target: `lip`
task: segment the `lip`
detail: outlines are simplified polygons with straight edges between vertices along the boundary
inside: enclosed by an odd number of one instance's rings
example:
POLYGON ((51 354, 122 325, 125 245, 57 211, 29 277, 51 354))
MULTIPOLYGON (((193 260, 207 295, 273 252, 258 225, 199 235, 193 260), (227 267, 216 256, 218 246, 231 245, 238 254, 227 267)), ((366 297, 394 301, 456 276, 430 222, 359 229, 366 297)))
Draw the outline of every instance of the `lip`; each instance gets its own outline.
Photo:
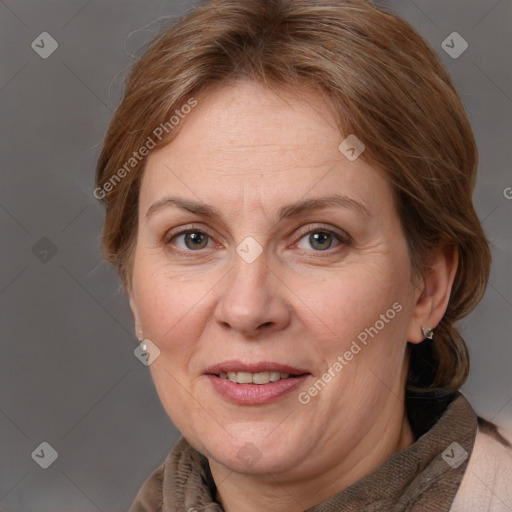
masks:
POLYGON ((204 372, 215 391, 227 401, 233 403, 240 405, 255 405, 272 403, 287 395, 301 386, 304 382, 311 374, 305 370, 278 363, 269 362, 247 363, 232 360, 217 364, 210 367, 204 372), (243 371, 252 373, 256 373, 266 371, 278 371, 281 373, 288 373, 295 376, 266 384, 238 384, 226 379, 223 379, 218 376, 221 372, 227 372, 230 371, 243 371))
POLYGON ((281 373, 288 373, 292 375, 300 375, 309 373, 306 369, 295 368, 288 365, 272 362, 245 363, 237 360, 230 360, 219 363, 207 368, 204 372, 205 374, 218 375, 222 372, 243 371, 251 373, 256 373, 266 371, 278 371, 281 373))

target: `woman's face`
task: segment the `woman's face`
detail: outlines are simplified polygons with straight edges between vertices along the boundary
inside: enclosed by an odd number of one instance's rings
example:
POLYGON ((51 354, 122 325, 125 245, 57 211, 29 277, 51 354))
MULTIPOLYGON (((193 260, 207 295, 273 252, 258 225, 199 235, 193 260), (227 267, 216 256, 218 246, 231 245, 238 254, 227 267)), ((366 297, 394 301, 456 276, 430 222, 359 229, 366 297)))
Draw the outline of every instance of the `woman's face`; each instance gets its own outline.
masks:
POLYGON ((165 411, 191 444, 213 462, 242 473, 304 474, 351 458, 355 447, 374 447, 390 433, 402 429, 406 339, 419 335, 414 309, 419 293, 411 283, 411 270, 406 243, 392 198, 392 192, 381 171, 338 147, 348 134, 341 137, 329 106, 317 92, 305 91, 302 101, 283 92, 279 97, 253 82, 214 88, 196 97, 198 104, 183 121, 182 131, 172 143, 149 154, 140 192, 139 228, 134 260, 131 306, 144 334, 161 352, 149 368, 165 411))

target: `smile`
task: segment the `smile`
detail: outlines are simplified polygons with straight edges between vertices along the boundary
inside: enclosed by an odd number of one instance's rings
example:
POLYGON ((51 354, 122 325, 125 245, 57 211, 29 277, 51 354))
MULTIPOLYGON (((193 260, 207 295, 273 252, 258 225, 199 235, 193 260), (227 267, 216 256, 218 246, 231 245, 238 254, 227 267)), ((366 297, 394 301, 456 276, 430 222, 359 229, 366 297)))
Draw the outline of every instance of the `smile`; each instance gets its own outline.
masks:
POLYGON ((225 379, 240 384, 252 384, 263 385, 272 382, 276 382, 282 379, 286 379, 296 377, 295 375, 291 375, 288 373, 282 373, 278 371, 265 371, 256 373, 252 373, 243 371, 232 371, 228 372, 222 372, 218 375, 221 379, 225 379))
POLYGON ((241 405, 253 405, 270 403, 283 397, 302 385, 307 377, 312 375, 307 371, 289 366, 271 362, 255 363, 243 363, 239 361, 228 361, 211 367, 206 370, 205 375, 218 395, 229 402, 241 405))

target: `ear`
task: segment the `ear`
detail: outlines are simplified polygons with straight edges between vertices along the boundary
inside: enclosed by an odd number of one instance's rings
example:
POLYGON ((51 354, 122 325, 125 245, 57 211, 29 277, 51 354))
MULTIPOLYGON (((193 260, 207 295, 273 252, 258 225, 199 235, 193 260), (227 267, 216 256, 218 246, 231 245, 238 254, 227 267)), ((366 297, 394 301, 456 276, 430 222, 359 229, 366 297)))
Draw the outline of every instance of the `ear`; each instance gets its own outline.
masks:
POLYGON ((418 287, 416 295, 417 299, 416 303, 413 309, 411 320, 407 332, 407 340, 412 343, 421 343, 425 338, 421 328, 435 328, 439 324, 445 313, 448 305, 459 261, 457 247, 453 245, 449 245, 438 249, 424 275, 418 287))

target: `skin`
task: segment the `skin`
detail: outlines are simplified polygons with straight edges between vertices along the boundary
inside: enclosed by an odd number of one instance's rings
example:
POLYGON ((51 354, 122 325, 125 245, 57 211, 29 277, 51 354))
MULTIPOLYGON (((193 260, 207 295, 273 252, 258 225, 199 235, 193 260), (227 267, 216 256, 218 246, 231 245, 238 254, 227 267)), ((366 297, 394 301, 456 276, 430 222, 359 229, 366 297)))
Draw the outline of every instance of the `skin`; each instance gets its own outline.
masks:
POLYGON ((139 227, 134 257, 130 305, 145 338, 152 340, 162 352, 149 368, 165 411, 192 446, 207 457, 219 491, 217 497, 227 512, 270 511, 296 512, 321 502, 365 476, 393 454, 415 441, 404 411, 404 392, 407 370, 406 345, 423 341, 422 326, 436 326, 445 312, 457 264, 456 256, 440 251, 433 256, 431 268, 421 279, 413 279, 406 242, 383 170, 371 166, 361 157, 351 163, 337 148, 345 137, 336 127, 331 107, 319 93, 305 88, 300 98, 283 90, 277 94, 256 83, 246 81, 210 88, 197 97, 198 105, 187 116, 175 141, 149 155, 140 190, 139 227), (233 359, 249 362, 272 361, 306 369, 311 373, 299 391, 307 391, 366 328, 372 326, 397 302, 403 307, 308 404, 301 404, 295 391, 273 403, 261 405, 234 405, 218 395, 202 372, 210 365, 233 359), (367 215, 350 206, 333 206, 277 221, 278 209, 295 201, 331 195, 335 191, 365 205, 367 215), (211 219, 174 206, 160 207, 147 219, 146 212, 157 201, 170 195, 210 204, 223 215, 223 220, 211 219), (259 243, 263 252, 250 264, 238 255, 235 248, 249 235, 259 243), (329 229, 339 235, 318 243, 299 230, 310 227, 323 234, 329 229), (177 233, 192 226, 209 234, 200 243, 177 233), (253 464, 236 455, 248 442, 257 462, 253 464))

